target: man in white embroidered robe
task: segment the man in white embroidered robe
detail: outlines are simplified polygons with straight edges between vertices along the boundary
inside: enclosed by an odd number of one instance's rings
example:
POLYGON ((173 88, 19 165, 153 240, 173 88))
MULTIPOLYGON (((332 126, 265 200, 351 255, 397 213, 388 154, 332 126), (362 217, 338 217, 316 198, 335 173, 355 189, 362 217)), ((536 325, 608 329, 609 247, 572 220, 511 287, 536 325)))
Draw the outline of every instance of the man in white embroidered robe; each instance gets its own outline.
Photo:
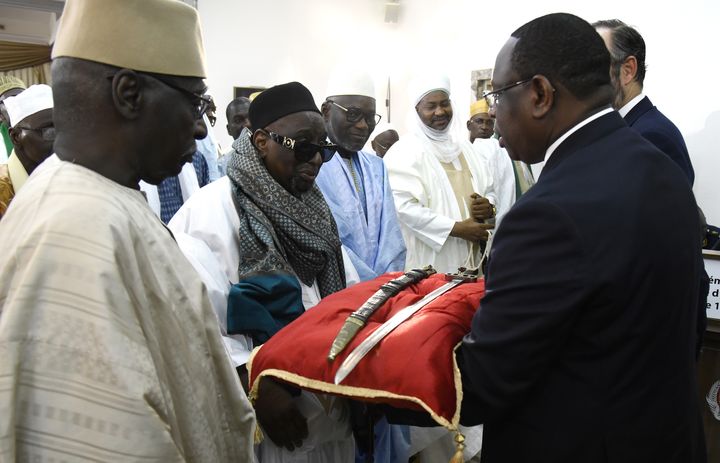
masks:
POLYGON ((479 263, 480 243, 488 240, 488 231, 494 227, 488 220, 494 218, 496 199, 491 174, 483 159, 466 139, 452 109, 449 80, 443 76, 423 76, 411 84, 411 101, 413 105, 410 114, 409 133, 392 146, 384 158, 407 251, 405 268, 410 269, 432 264, 440 272, 453 272, 465 264, 479 263))
POLYGON ((57 134, 54 152, 33 174, 16 197, 0 225, 0 240, 5 250, 0 267, 0 461, 107 461, 194 462, 251 461, 255 418, 222 343, 206 289, 166 229, 149 208, 137 185, 140 179, 156 184, 169 175, 177 175, 206 131, 196 99, 203 91, 204 62, 197 11, 175 0, 144 2, 97 0, 67 0, 53 50, 54 117, 57 134), (173 40, 158 42, 148 31, 173 40), (122 47, 105 48, 104 43, 123 43, 122 47))

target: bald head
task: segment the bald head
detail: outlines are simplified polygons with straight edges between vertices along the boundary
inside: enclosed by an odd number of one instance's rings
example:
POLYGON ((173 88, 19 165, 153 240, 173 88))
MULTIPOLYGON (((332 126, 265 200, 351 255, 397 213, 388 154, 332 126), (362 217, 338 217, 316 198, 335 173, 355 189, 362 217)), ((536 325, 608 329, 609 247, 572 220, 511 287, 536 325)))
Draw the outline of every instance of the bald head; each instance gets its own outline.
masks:
POLYGON ((379 157, 383 158, 389 149, 399 140, 399 136, 397 132, 393 129, 389 129, 384 131, 379 134, 371 141, 371 145, 373 149, 379 157))

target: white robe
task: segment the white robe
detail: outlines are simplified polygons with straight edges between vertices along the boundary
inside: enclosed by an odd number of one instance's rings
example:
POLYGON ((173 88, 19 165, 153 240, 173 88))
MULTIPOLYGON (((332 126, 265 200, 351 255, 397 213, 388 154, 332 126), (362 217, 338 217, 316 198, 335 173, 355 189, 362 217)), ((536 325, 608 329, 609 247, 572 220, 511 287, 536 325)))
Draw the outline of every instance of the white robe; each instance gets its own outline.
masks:
POLYGON ((513 163, 505 149, 500 147, 498 140, 494 138, 485 139, 477 138, 473 141, 473 146, 486 162, 493 176, 494 189, 497 197, 496 210, 496 227, 501 222, 502 218, 510 209, 516 200, 516 188, 515 175, 513 167, 513 163))
MULTIPOLYGON (((405 269, 422 267, 431 264, 440 272, 453 272, 465 263, 469 255, 471 247, 469 241, 449 236, 454 224, 463 219, 455 194, 441 163, 431 154, 424 152, 422 143, 416 139, 416 135, 406 135, 394 144, 383 159, 387 168, 396 208, 407 250, 405 269)), ((492 176, 482 156, 468 142, 461 144, 464 155, 471 172, 473 189, 477 193, 489 199, 492 204, 497 203, 492 176)))
MULTIPOLYGON (((224 337, 236 365, 245 365, 253 347, 251 339, 245 335, 227 335, 227 298, 231 285, 238 282, 238 270, 240 251, 238 239, 239 219, 232 198, 230 177, 225 176, 201 189, 187 201, 170 221, 168 225, 176 236, 181 247, 193 264, 202 268, 199 272, 209 288, 224 337)), ((264 463, 338 463, 354 461, 354 443, 350 428, 348 411, 343 400, 325 396, 322 404, 314 394, 304 392, 296 399, 298 407, 308 420, 309 438, 304 441, 302 447, 292 452, 277 447, 269 439, 265 439, 257 449, 258 460, 264 463)), ((321 298, 317 284, 308 287, 301 282, 303 304, 306 310, 317 304, 321 298)), ((343 248, 343 258, 348 286, 358 282, 359 278, 343 248)))
POLYGON ((222 461, 251 461, 255 426, 254 414, 224 347, 206 289, 162 223, 153 215, 140 191, 124 187, 92 171, 53 156, 37 168, 0 223, 0 238, 4 251, 0 271, 0 461, 76 461, 82 457, 98 461, 199 462, 222 461))

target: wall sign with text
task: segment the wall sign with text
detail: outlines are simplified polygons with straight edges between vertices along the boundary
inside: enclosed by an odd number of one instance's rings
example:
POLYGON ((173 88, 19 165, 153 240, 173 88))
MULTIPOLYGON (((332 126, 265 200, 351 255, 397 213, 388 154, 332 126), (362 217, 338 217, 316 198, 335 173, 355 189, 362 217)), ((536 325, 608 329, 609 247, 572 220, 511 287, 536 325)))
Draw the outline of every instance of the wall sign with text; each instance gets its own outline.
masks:
POLYGON ((705 264, 705 268, 709 276, 710 284, 706 307, 708 319, 716 319, 720 320, 720 252, 716 251, 710 251, 704 250, 703 255, 705 264))

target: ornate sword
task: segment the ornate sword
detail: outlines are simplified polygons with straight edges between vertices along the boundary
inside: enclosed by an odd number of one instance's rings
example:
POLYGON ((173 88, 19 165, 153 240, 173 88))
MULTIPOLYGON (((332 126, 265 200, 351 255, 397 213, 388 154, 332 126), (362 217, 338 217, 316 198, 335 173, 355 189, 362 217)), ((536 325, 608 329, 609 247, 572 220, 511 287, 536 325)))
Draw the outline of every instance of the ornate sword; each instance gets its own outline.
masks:
POLYGON ((465 272, 463 268, 457 274, 446 274, 449 282, 434 290, 418 301, 411 305, 400 310, 363 341, 343 362, 337 372, 334 379, 335 384, 342 382, 348 375, 367 354, 371 350, 384 338, 397 327, 425 306, 441 296, 453 288, 463 283, 477 281, 477 273, 465 272))
POLYGON ((407 272, 403 275, 387 282, 357 310, 348 316, 341 329, 332 344, 329 352, 328 359, 330 361, 334 360, 339 353, 342 352, 359 331, 365 326, 370 316, 378 309, 390 298, 396 295, 402 290, 413 284, 418 282, 437 272, 432 266, 428 266, 422 269, 414 269, 407 272))

